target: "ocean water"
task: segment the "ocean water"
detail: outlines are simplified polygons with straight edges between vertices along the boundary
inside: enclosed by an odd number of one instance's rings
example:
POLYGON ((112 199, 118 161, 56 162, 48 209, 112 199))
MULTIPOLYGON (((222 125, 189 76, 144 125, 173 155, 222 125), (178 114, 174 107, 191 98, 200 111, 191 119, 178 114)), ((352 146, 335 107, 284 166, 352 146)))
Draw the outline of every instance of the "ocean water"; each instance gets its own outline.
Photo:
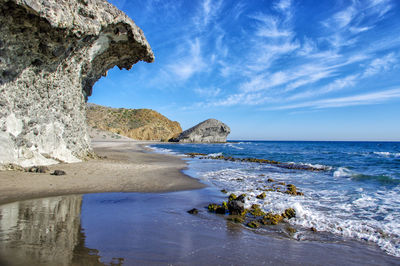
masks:
POLYGON ((181 155, 194 152, 212 155, 221 155, 242 158, 248 157, 272 160, 301 166, 308 165, 322 170, 314 171, 288 169, 269 164, 194 158, 187 158, 189 165, 186 173, 218 189, 226 189, 229 193, 242 194, 248 194, 247 207, 255 203, 260 204, 264 210, 280 213, 287 208, 295 208, 297 216, 289 221, 297 230, 293 237, 299 241, 316 239, 309 231, 312 226, 319 232, 320 241, 340 239, 350 239, 377 245, 388 254, 400 257, 400 142, 332 142, 232 141, 224 144, 159 144, 149 146, 157 152, 181 155), (295 185, 305 196, 294 196, 274 191, 267 191, 265 201, 255 197, 270 186, 279 187, 281 182, 295 185), (267 181, 272 178, 274 182, 267 181))

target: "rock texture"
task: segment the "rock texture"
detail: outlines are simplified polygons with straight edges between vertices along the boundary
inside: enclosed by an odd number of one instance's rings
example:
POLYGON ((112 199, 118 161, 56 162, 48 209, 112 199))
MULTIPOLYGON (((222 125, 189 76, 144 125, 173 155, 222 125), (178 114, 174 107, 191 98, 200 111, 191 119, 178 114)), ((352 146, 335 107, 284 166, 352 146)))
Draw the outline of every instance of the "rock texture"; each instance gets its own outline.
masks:
POLYGON ((91 95, 93 84, 113 66, 129 69, 140 60, 152 62, 155 58, 141 30, 126 15, 104 0, 0 0, 0 151, 0 165, 12 163, 24 166, 53 164, 59 161, 76 162, 88 155, 91 151, 85 120, 85 100, 91 95))
POLYGON ((215 119, 208 119, 189 129, 181 133, 177 138, 171 139, 171 141, 176 142, 204 142, 208 143, 217 142, 226 142, 226 138, 230 133, 230 128, 225 124, 215 119))
POLYGON ((178 122, 170 120, 156 111, 148 109, 137 109, 111 108, 93 104, 87 104, 87 121, 88 125, 94 128, 109 131, 131 138, 138 140, 148 140, 167 141, 171 138, 176 137, 182 132, 181 126, 178 122))

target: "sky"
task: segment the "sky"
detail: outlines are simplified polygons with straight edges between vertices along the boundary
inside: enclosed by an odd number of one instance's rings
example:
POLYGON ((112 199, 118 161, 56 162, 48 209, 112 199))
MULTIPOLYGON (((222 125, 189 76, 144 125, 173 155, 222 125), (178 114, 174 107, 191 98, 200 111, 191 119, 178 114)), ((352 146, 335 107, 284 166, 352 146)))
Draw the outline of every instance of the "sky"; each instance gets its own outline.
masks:
POLYGON ((210 0, 108 0, 114 5, 125 12, 143 31, 155 55, 155 62, 151 64, 140 62, 129 71, 115 68, 108 72, 108 76, 99 80, 95 85, 89 102, 117 108, 148 108, 158 111, 172 120, 178 121, 185 130, 208 118, 216 118, 227 124, 231 129, 230 140, 319 140, 400 141, 400 1, 394 0, 256 0, 250 1, 210 0))

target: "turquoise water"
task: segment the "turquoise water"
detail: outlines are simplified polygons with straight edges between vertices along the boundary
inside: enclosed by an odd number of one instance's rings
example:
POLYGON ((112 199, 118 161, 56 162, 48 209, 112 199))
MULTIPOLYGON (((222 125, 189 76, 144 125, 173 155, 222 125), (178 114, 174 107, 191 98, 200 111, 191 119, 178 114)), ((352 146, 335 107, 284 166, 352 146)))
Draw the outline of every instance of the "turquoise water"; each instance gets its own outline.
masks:
POLYGON ((189 165, 187 173, 219 189, 226 189, 230 193, 246 193, 251 199, 245 203, 249 206, 254 203, 260 204, 265 211, 281 212, 288 207, 296 208, 297 217, 289 222, 301 229, 294 236, 299 240, 307 240, 307 232, 311 226, 322 232, 327 232, 339 237, 375 243, 388 254, 400 257, 400 142, 296 142, 260 141, 234 141, 223 144, 162 144, 150 146, 158 152, 181 155, 192 152, 243 158, 249 157, 272 160, 301 166, 306 164, 322 171, 311 171, 287 169, 267 164, 194 158, 188 159, 189 165), (294 196, 274 191, 267 192, 267 200, 260 200, 255 197, 270 185, 267 179, 294 184, 305 196, 294 196))

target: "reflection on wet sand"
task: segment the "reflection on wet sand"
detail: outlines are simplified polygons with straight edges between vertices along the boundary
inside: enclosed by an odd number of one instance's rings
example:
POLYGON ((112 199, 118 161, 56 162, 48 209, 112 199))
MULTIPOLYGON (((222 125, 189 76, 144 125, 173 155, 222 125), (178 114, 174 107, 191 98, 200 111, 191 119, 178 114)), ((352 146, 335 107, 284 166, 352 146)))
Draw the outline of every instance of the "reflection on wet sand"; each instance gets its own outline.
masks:
POLYGON ((48 198, 10 204, 0 206, 0 265, 100 265, 104 264, 113 265, 233 265, 398 265, 398 259, 387 255, 375 247, 352 241, 300 241, 271 234, 267 232, 247 229, 241 225, 225 221, 226 216, 210 214, 205 207, 210 201, 221 202, 223 198, 210 187, 202 190, 184 191, 158 194, 146 193, 106 193, 48 198), (200 212, 195 215, 186 212, 194 207, 200 212))
POLYGON ((0 264, 13 265, 24 265, 28 262, 31 265, 70 265, 86 260, 89 266, 99 264, 99 256, 96 255, 96 251, 88 249, 84 247, 84 235, 81 229, 81 224, 80 217, 81 213, 82 195, 75 195, 73 196, 64 196, 12 203, 0 206, 0 264))

